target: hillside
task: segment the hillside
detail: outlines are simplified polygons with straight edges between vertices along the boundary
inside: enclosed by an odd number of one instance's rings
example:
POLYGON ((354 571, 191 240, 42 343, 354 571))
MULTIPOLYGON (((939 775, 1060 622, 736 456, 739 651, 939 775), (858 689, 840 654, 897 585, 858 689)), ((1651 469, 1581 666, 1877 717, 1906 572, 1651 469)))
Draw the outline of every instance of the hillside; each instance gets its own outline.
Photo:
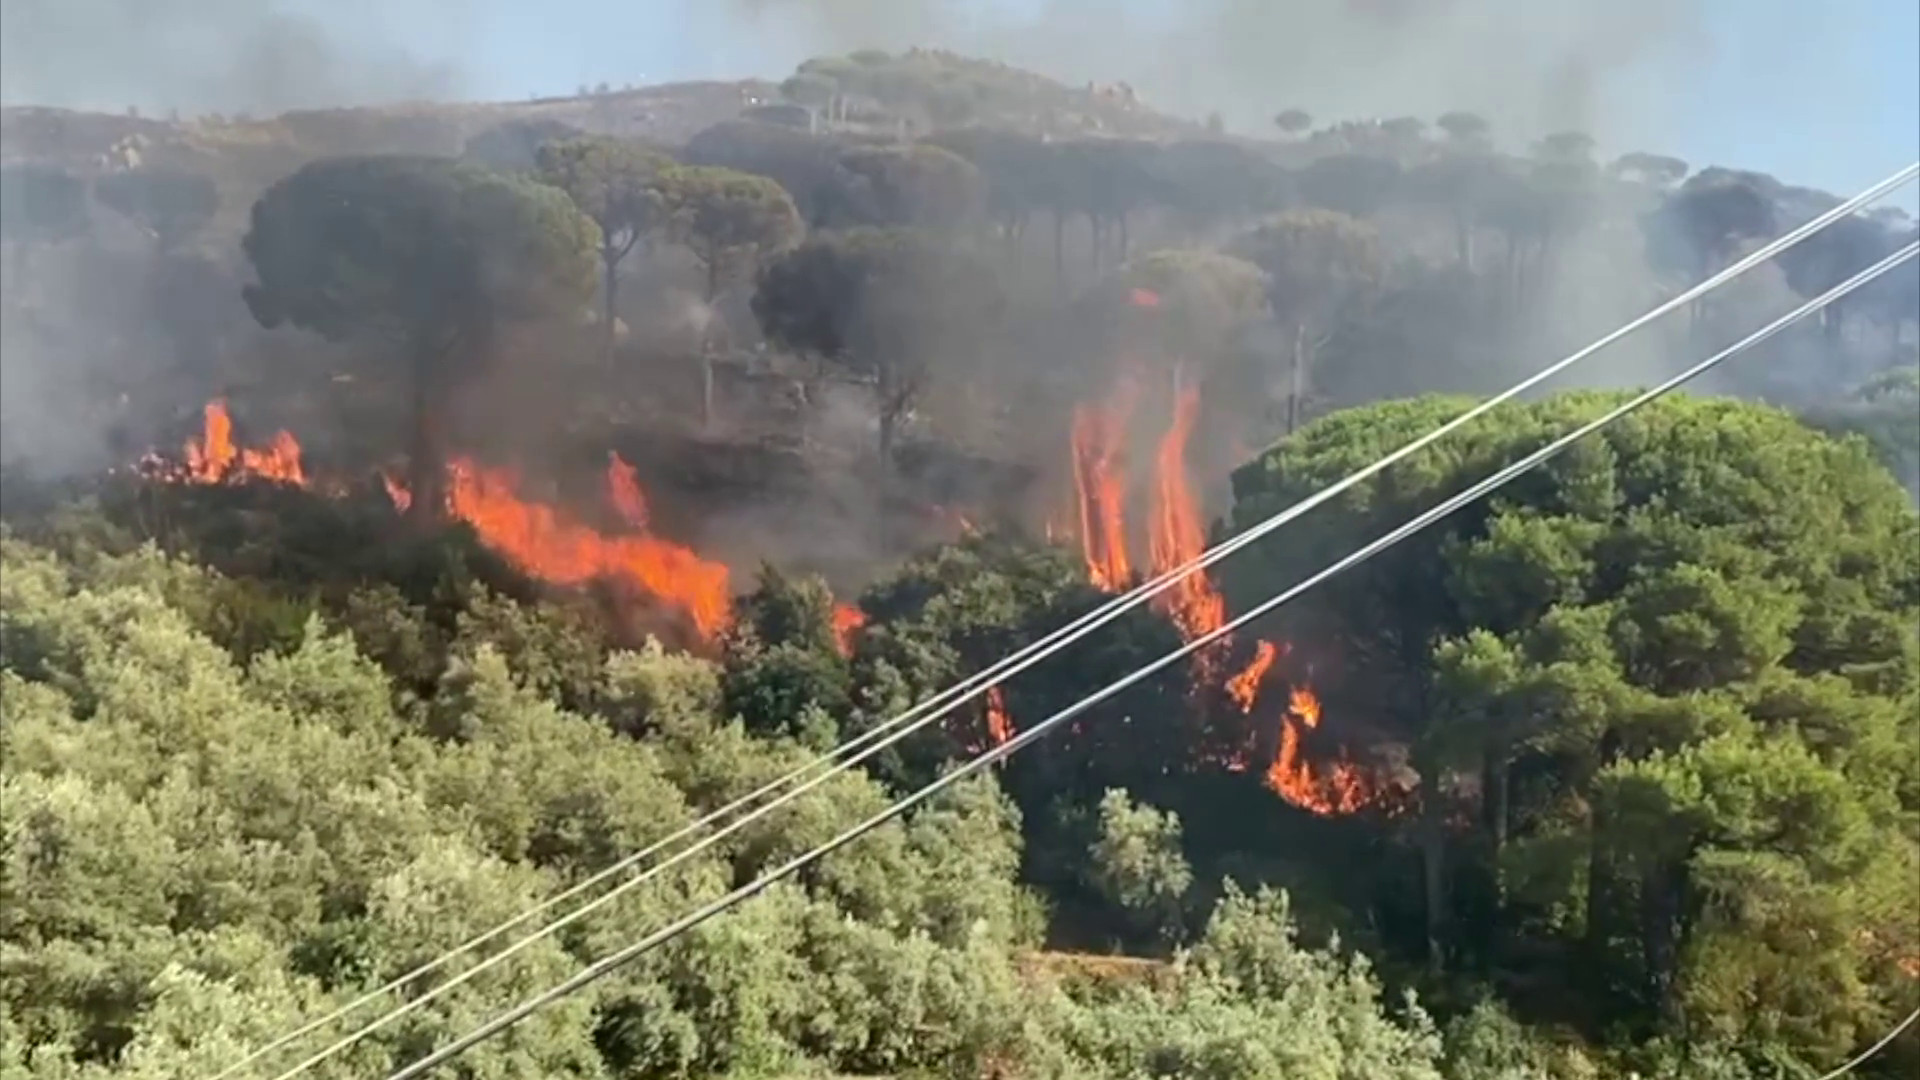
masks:
MULTIPOLYGON (((1265 139, 1157 115, 1124 85, 1072 88, 990 61, 919 51, 812 59, 782 80, 594 90, 561 100, 165 120, 9 109, 0 152, 0 1078, 46 1080, 213 1076, 268 1080, 389 1008, 399 1010, 315 1063, 316 1079, 389 1075, 518 1001, 731 891, 765 889, 471 1050, 474 1077, 954 1080, 1630 1080, 1805 1080, 1869 1045, 1920 1003, 1920 511, 1920 281, 1913 260, 1400 545, 1223 637, 1229 620, 1680 368, 1915 241, 1905 214, 1860 212, 1588 363, 1554 391, 1507 404, 1204 572, 1183 566, 1840 202, 1785 179, 1638 149, 1607 157, 1579 130, 1518 147, 1470 112, 1344 121, 1282 109, 1265 139), (1100 611, 1097 632, 937 713, 915 707, 1100 611), (978 771, 822 858, 801 857, 971 761, 978 771), (569 897, 513 949, 460 943, 564 892, 569 897), (351 1019, 275 1040, 365 996, 351 1019), (1151 600, 1114 611, 1113 600, 1158 577, 1151 600), (1001 763, 979 755, 1050 726, 1001 763)), ((1920 1034, 1908 1032, 1858 1075, 1911 1076, 1920 1034)))

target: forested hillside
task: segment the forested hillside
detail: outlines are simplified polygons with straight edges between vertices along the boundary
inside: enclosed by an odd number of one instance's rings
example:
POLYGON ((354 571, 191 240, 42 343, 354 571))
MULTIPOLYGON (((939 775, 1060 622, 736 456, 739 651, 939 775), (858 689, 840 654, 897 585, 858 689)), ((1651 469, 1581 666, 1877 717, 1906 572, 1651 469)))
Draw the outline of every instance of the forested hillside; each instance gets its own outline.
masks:
MULTIPOLYGON (((783 82, 592 92, 565 102, 165 121, 37 113, 4 140, 4 533, 0 533, 0 1078, 209 1076, 830 751, 1267 518, 1841 201, 1755 173, 1600 149, 1578 131, 1515 147, 1471 113, 1321 124, 1280 102, 1271 138, 1242 138, 1154 114, 1123 85, 1072 89, 994 63, 923 51, 810 60, 783 82)), ((1813 1080, 1920 1007, 1920 289, 1912 263, 1374 560, 1095 706, 1017 754, 465 1054, 468 1077, 1325 1080, 1813 1080)), ((1856 214, 1575 373, 1576 388, 1504 406, 649 880, 636 891, 461 980, 506 937, 232 1073, 270 1080, 389 1007, 417 1004, 306 1074, 383 1077, 539 990, 810 849, 1619 403, 1621 386, 1664 377, 1912 240, 1908 217, 1856 214)), ((1890 1078, 1920 1069, 1920 1034, 1908 1031, 1854 1074, 1890 1078)))

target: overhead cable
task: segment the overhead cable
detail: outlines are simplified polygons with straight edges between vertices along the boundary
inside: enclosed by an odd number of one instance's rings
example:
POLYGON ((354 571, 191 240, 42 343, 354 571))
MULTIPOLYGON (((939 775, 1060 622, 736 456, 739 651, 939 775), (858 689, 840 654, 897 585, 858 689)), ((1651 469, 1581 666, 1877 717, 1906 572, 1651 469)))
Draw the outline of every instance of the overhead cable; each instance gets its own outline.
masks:
POLYGON ((1065 722, 1267 614, 1319 584, 1363 562, 1564 451, 1580 439, 1615 422, 1744 351, 1767 340, 1920 254, 1920 243, 1912 243, 1709 358, 1612 409, 1440 503, 1305 580, 1099 690, 976 757, 837 836, 667 926, 595 962, 563 982, 490 1019, 466 1035, 391 1074, 386 1080, 411 1080, 501 1032, 535 1012, 578 991, 624 965, 761 892, 814 861, 836 851, 955 784, 1018 751, 1065 722))
POLYGON ((602 883, 826 765, 826 771, 639 874, 423 994, 382 1015, 277 1075, 274 1080, 289 1080, 403 1016, 708 848, 732 833, 912 735, 1014 675, 1038 663, 1180 581, 1265 536, 1437 440, 1659 318, 1697 300, 1920 175, 1918 161, 1772 241, 1623 326, 1324 489, 1258 523, 1182 565, 1161 574, 859 736, 613 864, 555 896, 251 1053, 212 1078, 222 1080, 253 1060, 406 985, 509 930, 602 883))

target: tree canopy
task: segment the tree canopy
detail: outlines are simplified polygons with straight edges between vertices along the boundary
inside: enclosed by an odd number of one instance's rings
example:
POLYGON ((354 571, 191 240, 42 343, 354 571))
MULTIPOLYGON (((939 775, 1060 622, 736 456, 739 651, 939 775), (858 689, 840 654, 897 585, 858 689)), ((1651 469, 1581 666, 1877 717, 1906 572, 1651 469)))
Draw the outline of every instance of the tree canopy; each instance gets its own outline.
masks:
POLYGON ((331 340, 369 339, 403 348, 414 405, 411 474, 415 505, 425 514, 437 514, 444 452, 438 418, 450 381, 486 360, 499 326, 508 322, 577 314, 592 294, 598 229, 562 191, 452 160, 415 157, 356 157, 318 160, 271 187, 253 207, 251 227, 242 244, 258 279, 242 293, 256 321, 270 329, 284 322, 331 340))
POLYGON ((753 301, 753 310, 768 338, 846 366, 872 380, 878 402, 880 447, 883 457, 890 455, 895 430, 933 372, 933 356, 962 354, 1004 301, 989 265, 970 252, 914 231, 863 228, 814 236, 764 268, 753 301))
MULTIPOLYGON (((1742 1048, 1756 1067, 1772 1053, 1810 1066, 1834 1060, 1916 1004, 1916 985, 1897 969, 1920 948, 1901 890, 1920 864, 1910 827, 1920 809, 1920 659, 1912 629, 1920 610, 1920 516, 1861 443, 1831 441, 1777 410, 1727 401, 1666 399, 1627 418, 1511 488, 1307 596, 1284 622, 1314 629, 1328 713, 1364 715, 1409 742, 1422 775, 1424 814, 1461 823, 1420 841, 1452 861, 1424 916, 1443 964, 1469 955, 1467 905, 1495 929, 1474 928, 1475 939, 1511 957, 1526 941, 1583 965, 1572 978, 1605 1001, 1616 1021, 1742 1048)), ((1508 408, 1359 488, 1336 512, 1306 518, 1290 544, 1262 549, 1242 571, 1241 588, 1271 591, 1615 402, 1614 395, 1579 393, 1508 408)), ((1250 524, 1460 409, 1458 400, 1424 399, 1353 410, 1317 422, 1236 475, 1236 522, 1250 524)))

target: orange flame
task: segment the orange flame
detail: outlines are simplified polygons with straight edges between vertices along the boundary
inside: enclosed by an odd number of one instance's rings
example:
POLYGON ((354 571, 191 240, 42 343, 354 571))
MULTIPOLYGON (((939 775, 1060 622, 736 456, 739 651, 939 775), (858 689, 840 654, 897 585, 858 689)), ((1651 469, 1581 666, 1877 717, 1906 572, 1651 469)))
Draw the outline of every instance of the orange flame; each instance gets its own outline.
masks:
POLYGON ((402 480, 393 474, 383 470, 379 474, 387 495, 397 510, 403 514, 410 508, 412 500, 411 493, 402 480))
POLYGON ((214 399, 203 408, 203 434, 199 439, 190 438, 185 445, 186 469, 185 479, 190 483, 211 484, 256 480, 305 486, 306 480, 301 460, 301 448, 293 436, 285 430, 277 431, 265 449, 237 448, 233 438, 233 424, 224 399, 214 399))
POLYGON ((1226 688, 1230 697, 1243 713, 1250 713, 1256 704, 1261 683, 1278 659, 1279 649, 1269 641, 1259 640, 1256 647, 1256 654, 1243 671, 1229 680, 1226 688))
POLYGON ((610 537, 569 519, 551 506, 524 500, 515 492, 517 478, 510 470, 481 468, 469 459, 459 458, 449 464, 448 508, 455 517, 472 525, 482 542, 507 557, 530 575, 553 584, 578 586, 600 578, 624 581, 685 612, 703 636, 709 637, 725 626, 731 613, 728 571, 724 564, 704 560, 689 549, 646 533, 610 537))
POLYGON ((1015 729, 1006 707, 1001 687, 995 686, 986 691, 986 718, 989 736, 993 746, 1004 745, 1015 733, 1015 729))
POLYGON ((625 522, 634 529, 646 529, 648 522, 648 507, 639 482, 636 468, 625 460, 616 452, 610 451, 608 470, 606 476, 607 492, 609 501, 625 522))
POLYGON ((867 615, 857 607, 843 603, 834 605, 832 616, 832 627, 838 649, 843 656, 852 656, 854 636, 867 623, 867 615))
MULTIPOLYGON (((1198 416, 1200 399, 1197 387, 1182 387, 1176 397, 1173 421, 1160 442, 1156 459, 1156 486, 1149 547, 1154 575, 1167 573, 1202 555, 1206 543, 1199 509, 1188 484, 1185 461, 1186 446, 1198 416)), ((1226 603, 1203 569, 1195 569, 1176 581, 1153 601, 1191 641, 1221 627, 1226 621, 1226 603)))
POLYGON ((1266 786, 1295 806, 1321 816, 1347 815, 1361 810, 1375 800, 1373 787, 1365 772, 1345 757, 1344 751, 1339 759, 1325 766, 1317 766, 1303 758, 1300 746, 1303 733, 1318 727, 1321 717, 1321 705, 1316 695, 1307 687, 1295 687, 1291 692, 1288 712, 1282 718, 1280 749, 1266 776, 1266 786))
POLYGON ((1071 434, 1073 475, 1080 521, 1079 537, 1091 579, 1101 589, 1114 593, 1126 587, 1133 575, 1127 550, 1124 514, 1125 477, 1122 459, 1127 422, 1136 400, 1132 380, 1122 380, 1104 406, 1079 405, 1075 408, 1071 434))

